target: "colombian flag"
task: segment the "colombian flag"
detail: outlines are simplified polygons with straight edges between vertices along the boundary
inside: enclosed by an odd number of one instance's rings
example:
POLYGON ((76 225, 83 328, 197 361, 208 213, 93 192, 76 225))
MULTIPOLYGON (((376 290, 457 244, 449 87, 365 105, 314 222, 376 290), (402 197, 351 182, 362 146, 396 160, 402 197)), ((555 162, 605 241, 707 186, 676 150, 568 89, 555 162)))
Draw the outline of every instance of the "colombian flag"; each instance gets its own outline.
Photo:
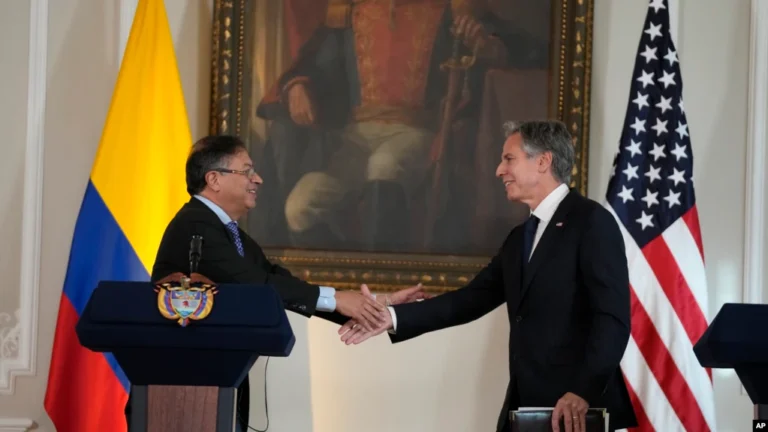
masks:
POLYGON ((187 199, 184 166, 192 143, 167 15, 162 0, 140 0, 138 5, 98 149, 75 227, 56 327, 48 384, 44 405, 58 432, 86 432, 125 431, 127 427, 124 412, 130 387, 129 381, 110 353, 93 353, 80 345, 74 327, 99 280, 148 281, 159 244, 166 225, 187 199))

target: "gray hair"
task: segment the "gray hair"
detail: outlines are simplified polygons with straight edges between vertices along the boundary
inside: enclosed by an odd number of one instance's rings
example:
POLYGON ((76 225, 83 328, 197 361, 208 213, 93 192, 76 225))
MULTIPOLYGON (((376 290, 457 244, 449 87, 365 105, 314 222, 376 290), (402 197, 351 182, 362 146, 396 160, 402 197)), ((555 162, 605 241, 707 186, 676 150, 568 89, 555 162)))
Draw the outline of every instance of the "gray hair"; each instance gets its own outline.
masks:
POLYGON ((534 157, 549 151, 552 155, 552 172, 554 177, 562 183, 569 184, 573 167, 575 162, 575 154, 571 136, 563 122, 551 120, 531 121, 519 123, 510 121, 503 123, 504 136, 508 137, 516 133, 520 134, 523 144, 522 148, 528 158, 534 157))
POLYGON ((247 147, 241 139, 235 136, 217 135, 205 137, 197 141, 193 146, 186 163, 186 176, 187 190, 190 195, 194 195, 199 193, 204 190, 207 184, 205 176, 210 171, 220 168, 225 168, 229 162, 229 159, 234 156, 240 151, 247 151, 247 147))

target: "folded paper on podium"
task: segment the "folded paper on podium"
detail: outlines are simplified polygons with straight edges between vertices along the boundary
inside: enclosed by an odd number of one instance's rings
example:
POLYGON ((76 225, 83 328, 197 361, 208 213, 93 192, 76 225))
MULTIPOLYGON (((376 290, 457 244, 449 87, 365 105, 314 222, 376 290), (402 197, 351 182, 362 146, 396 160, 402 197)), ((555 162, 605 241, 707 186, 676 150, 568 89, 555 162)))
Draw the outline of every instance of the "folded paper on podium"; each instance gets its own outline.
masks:
POLYGON ((211 286, 206 284, 180 286, 174 283, 159 287, 149 282, 120 282, 102 281, 94 291, 77 325, 77 333, 81 344, 92 351, 112 353, 131 384, 131 432, 159 431, 170 432, 176 430, 230 432, 234 430, 235 410, 235 390, 243 381, 259 356, 287 357, 296 342, 280 297, 270 285, 223 284, 211 286))
MULTIPOLYGON (((510 412, 511 432, 551 432, 552 428, 551 421, 554 408, 523 407, 510 412)), ((607 432, 609 425, 609 414, 606 409, 598 408, 589 408, 586 417, 586 428, 585 432, 607 432)), ((560 419, 560 430, 565 431, 564 420, 560 419)))

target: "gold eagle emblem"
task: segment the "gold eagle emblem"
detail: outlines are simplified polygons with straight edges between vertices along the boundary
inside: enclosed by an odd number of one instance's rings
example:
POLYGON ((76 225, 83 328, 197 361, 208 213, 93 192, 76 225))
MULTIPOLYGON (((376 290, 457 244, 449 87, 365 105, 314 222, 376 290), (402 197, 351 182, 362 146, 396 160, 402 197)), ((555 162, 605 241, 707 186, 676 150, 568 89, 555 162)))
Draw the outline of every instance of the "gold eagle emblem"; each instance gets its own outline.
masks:
POLYGON ((194 287, 190 287, 190 279, 186 277, 181 277, 181 284, 167 283, 158 284, 156 290, 157 294, 157 307, 162 316, 168 319, 176 320, 180 326, 186 327, 191 320, 201 320, 206 318, 210 313, 214 304, 214 296, 217 292, 215 286, 204 283, 194 287))

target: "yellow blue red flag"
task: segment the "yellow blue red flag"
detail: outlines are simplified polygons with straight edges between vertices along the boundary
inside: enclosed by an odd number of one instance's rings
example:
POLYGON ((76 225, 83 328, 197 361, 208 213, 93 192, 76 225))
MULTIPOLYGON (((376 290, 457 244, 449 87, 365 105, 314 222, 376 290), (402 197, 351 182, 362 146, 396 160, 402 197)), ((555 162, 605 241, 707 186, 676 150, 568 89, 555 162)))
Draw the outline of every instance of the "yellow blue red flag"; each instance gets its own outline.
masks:
POLYGON ((126 431, 127 427, 124 412, 130 388, 129 381, 111 354, 91 352, 80 345, 75 330, 76 324, 93 290, 100 280, 148 281, 156 252, 166 225, 187 199, 184 166, 191 147, 191 137, 169 24, 162 0, 140 0, 138 4, 98 149, 75 227, 57 321, 48 382, 44 405, 58 432, 126 431))

